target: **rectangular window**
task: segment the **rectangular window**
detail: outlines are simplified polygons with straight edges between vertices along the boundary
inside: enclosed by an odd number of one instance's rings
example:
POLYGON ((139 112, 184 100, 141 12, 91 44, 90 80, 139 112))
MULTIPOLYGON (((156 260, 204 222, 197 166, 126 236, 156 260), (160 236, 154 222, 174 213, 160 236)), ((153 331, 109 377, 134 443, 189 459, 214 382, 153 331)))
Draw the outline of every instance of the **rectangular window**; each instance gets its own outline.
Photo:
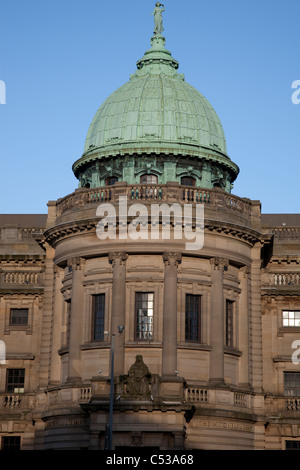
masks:
POLYGON ((66 345, 69 345, 70 333, 71 312, 71 301, 70 299, 66 301, 66 345))
POLYGON ((1 450, 4 451, 9 451, 20 450, 21 440, 20 436, 3 436, 1 442, 1 450))
POLYGON ((225 324, 226 328, 225 335, 225 345, 229 347, 233 347, 234 343, 233 338, 234 329, 233 327, 234 307, 234 302, 230 300, 226 300, 226 313, 225 324))
POLYGON ((285 396, 296 397, 300 397, 300 372, 284 372, 284 392, 285 396))
POLYGON ((201 295, 196 295, 186 294, 186 305, 185 328, 185 341, 200 342, 201 340, 201 295))
POLYGON ((11 393, 24 393, 25 370, 26 369, 7 369, 6 382, 6 392, 11 393))
POLYGON ((153 340, 153 324, 154 302, 154 293, 136 293, 136 318, 135 339, 140 340, 153 340))
POLYGON ((286 445, 286 450, 300 450, 300 441, 287 441, 289 440, 285 441, 286 445))
POLYGON ((28 325, 28 308, 11 308, 10 311, 10 325, 13 326, 21 326, 28 325))
POLYGON ((283 326, 288 327, 300 327, 300 311, 293 311, 284 310, 282 313, 283 326))
POLYGON ((92 335, 93 341, 104 341, 104 332, 105 310, 105 294, 99 294, 93 295, 92 308, 93 324, 92 331, 92 335))

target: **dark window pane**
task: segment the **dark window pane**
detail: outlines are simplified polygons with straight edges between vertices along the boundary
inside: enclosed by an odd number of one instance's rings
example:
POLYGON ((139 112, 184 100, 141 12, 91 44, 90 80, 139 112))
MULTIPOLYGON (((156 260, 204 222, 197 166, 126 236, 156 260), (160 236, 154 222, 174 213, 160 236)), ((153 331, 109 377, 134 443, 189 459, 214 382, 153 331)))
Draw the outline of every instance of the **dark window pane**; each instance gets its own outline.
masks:
POLYGON ((28 323, 28 309, 25 308, 25 309, 14 308, 10 310, 10 325, 27 325, 28 323))
POLYGON ((93 340, 96 341, 104 341, 104 332, 105 310, 105 294, 99 294, 93 296, 93 340))
POLYGON ((22 393, 24 392, 25 370, 26 369, 7 369, 6 391, 6 392, 11 393, 22 393))
POLYGON ((286 441, 286 450, 300 450, 300 441, 286 441))
POLYGON ((284 375, 284 394, 287 396, 296 397, 300 397, 300 372, 285 372, 284 375))
POLYGON ((226 346, 233 347, 233 316, 234 302, 226 299, 226 346))
POLYGON ((20 436, 4 436, 3 438, 2 436, 1 449, 2 451, 19 450, 20 450, 21 439, 20 436))
POLYGON ((185 330, 185 341, 192 341, 201 342, 201 296, 197 295, 193 295, 187 294, 186 297, 186 307, 185 330))
POLYGON ((114 183, 118 182, 118 177, 110 177, 106 179, 106 186, 110 186, 116 184, 114 183))
POLYGON ((70 344, 69 343, 70 335, 70 331, 71 313, 71 300, 67 300, 66 303, 66 345, 70 344))
POLYGON ((192 177, 182 177, 181 180, 181 185, 190 186, 195 186, 196 180, 192 177))

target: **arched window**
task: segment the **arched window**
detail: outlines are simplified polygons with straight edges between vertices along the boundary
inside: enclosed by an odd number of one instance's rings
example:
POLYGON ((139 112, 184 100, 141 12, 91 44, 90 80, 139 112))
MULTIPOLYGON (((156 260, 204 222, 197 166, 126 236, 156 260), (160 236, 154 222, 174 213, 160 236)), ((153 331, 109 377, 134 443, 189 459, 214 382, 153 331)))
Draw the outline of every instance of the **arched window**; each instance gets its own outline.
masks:
POLYGON ((157 176, 152 174, 146 174, 141 176, 141 181, 140 179, 141 184, 157 184, 157 176))
POLYGON ((181 185, 188 186, 195 186, 196 181, 195 178, 187 176, 181 178, 181 185))
POLYGON ((106 186, 111 186, 115 184, 117 181, 118 183, 118 177, 113 176, 108 178, 107 177, 105 184, 106 182, 106 186))

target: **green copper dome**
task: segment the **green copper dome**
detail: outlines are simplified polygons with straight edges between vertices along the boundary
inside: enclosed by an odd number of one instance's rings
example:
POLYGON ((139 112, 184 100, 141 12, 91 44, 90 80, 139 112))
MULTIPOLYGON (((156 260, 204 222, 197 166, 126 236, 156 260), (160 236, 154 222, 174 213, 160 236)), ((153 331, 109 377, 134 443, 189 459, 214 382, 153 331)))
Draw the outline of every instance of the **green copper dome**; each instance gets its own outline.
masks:
MULTIPOLYGON (((151 155, 161 155, 192 159, 199 162, 196 170, 198 183, 202 185, 199 164, 200 161, 213 164, 215 179, 220 179, 220 170, 222 174, 224 189, 230 191, 230 186, 238 174, 238 168, 227 155, 226 142, 222 125, 215 111, 203 95, 185 81, 184 76, 178 72, 178 63, 165 47, 165 37, 156 34, 151 40, 151 47, 137 63, 137 70, 126 83, 108 97, 98 110, 89 128, 82 157, 73 164, 73 171, 78 178, 87 171, 92 164, 116 157, 138 154, 142 158, 151 155)), ((100 184, 103 179, 94 176, 92 186, 100 184)), ((178 180, 176 174, 184 172, 182 168, 174 170, 174 180, 178 180)), ((206 186, 213 186, 212 182, 206 182, 206 186)), ((94 167, 91 174, 100 169, 98 164, 98 170, 94 167)), ((124 179, 124 175, 119 174, 119 179, 124 179)), ((165 179, 160 174, 160 183, 165 179)), ((156 160, 152 166, 158 168, 156 160)), ((131 178, 130 183, 138 182, 131 178)), ((191 160, 188 165, 191 171, 191 160)))
POLYGON ((183 76, 177 73, 170 65, 154 64, 149 56, 149 64, 144 59, 138 63, 139 71, 131 77, 130 81, 113 93, 102 105, 97 112, 89 128, 84 151, 86 152, 93 146, 104 149, 112 145, 126 145, 134 143, 150 145, 156 143, 173 146, 187 145, 216 148, 226 155, 226 142, 222 126, 216 113, 205 97, 193 87, 184 81, 183 76))

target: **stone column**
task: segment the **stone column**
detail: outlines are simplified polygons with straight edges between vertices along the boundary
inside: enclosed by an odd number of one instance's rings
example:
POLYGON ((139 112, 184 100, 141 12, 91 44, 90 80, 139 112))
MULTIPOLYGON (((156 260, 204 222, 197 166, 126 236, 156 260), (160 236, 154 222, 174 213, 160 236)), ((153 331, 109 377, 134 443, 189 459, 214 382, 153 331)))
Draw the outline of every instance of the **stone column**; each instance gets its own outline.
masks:
POLYGON ((223 281, 224 270, 228 265, 228 261, 222 258, 214 258, 210 260, 212 268, 211 275, 212 284, 211 293, 211 308, 210 325, 211 333, 210 342, 211 346, 210 359, 210 382, 214 384, 224 384, 224 304, 223 281))
POLYGON ((58 352, 61 346, 61 330, 63 309, 63 305, 64 301, 61 291, 62 285, 62 281, 64 274, 64 270, 58 266, 54 265, 54 294, 53 311, 52 334, 51 349, 50 372, 50 384, 60 383, 61 371, 61 359, 58 352))
POLYGON ((72 267, 72 286, 71 309, 70 327, 69 348, 68 379, 71 382, 81 381, 81 352, 80 348, 83 341, 84 321, 84 300, 83 277, 84 260, 80 257, 71 259, 68 264, 72 267))
POLYGON ((177 276, 178 266, 181 262, 182 255, 177 253, 164 253, 163 258, 165 266, 164 281, 164 298, 163 321, 163 339, 162 362, 162 376, 176 376, 177 364, 177 276))
POLYGON ((239 301, 239 323, 239 348, 242 352, 242 355, 240 359, 239 376, 239 383, 244 386, 249 387, 249 323, 249 281, 250 267, 247 266, 240 268, 239 273, 240 287, 241 291, 239 301))
POLYGON ((122 325, 125 326, 126 287, 126 261, 129 256, 125 253, 109 253, 109 261, 113 267, 112 303, 111 314, 111 329, 110 334, 115 334, 114 361, 114 376, 124 375, 125 344, 125 333, 121 334, 118 333, 118 326, 122 325))

